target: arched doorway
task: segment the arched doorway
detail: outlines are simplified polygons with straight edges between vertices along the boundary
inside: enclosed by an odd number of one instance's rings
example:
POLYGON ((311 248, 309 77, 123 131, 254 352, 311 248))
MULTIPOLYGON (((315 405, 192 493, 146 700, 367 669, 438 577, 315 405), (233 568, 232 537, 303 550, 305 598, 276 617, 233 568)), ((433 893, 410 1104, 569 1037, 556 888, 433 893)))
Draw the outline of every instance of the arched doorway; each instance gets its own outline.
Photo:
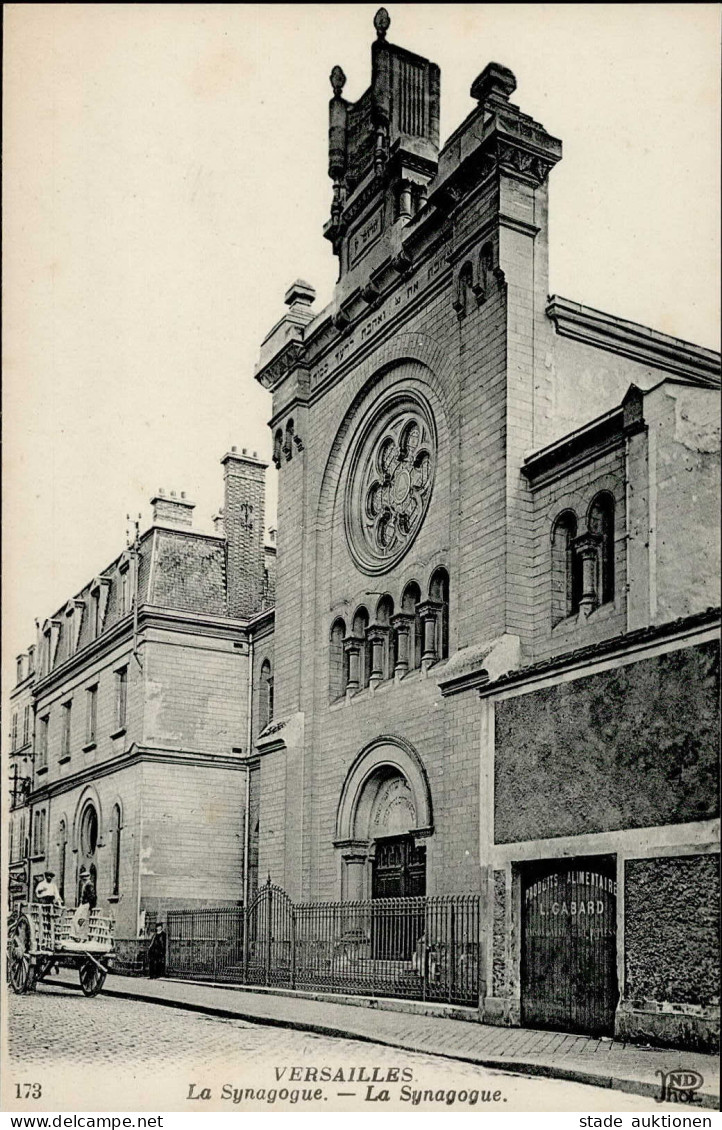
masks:
POLYGON ((431 800, 427 777, 420 758, 411 745, 399 738, 383 736, 377 739, 357 756, 346 776, 337 812, 335 847, 341 852, 342 899, 349 901, 370 898, 405 898, 426 894, 426 838, 433 832, 431 800))
POLYGON ((398 771, 380 767, 367 781, 360 799, 360 807, 369 806, 369 831, 371 867, 371 895, 372 899, 408 897, 426 894, 426 844, 417 844, 413 832, 417 825, 414 797, 408 780, 398 771))
POLYGON ((92 879, 94 888, 97 892, 97 853, 99 834, 99 821, 97 809, 92 802, 88 801, 85 805, 80 816, 78 842, 77 902, 80 903, 81 875, 83 868, 87 869, 92 879))

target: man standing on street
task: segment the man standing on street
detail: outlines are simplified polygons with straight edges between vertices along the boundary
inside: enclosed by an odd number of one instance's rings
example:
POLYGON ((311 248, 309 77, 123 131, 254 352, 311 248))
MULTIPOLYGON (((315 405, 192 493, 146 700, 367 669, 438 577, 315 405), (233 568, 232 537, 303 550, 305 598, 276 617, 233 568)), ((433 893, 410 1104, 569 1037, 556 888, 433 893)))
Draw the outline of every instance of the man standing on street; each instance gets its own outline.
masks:
POLYGON ((156 923, 155 929, 155 933, 148 951, 149 975, 152 978, 158 978, 165 975, 166 959, 166 951, 167 935, 163 928, 162 923, 156 923))

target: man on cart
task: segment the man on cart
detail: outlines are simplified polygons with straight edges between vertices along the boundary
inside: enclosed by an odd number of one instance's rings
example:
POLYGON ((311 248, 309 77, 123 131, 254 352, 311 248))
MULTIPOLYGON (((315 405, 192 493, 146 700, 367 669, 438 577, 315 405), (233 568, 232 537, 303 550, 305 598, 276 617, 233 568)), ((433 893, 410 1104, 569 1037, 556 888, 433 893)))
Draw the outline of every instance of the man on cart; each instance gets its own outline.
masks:
POLYGON ((44 905, 49 905, 61 907, 64 904, 58 888, 54 880, 54 872, 47 870, 37 885, 35 893, 35 900, 44 905))

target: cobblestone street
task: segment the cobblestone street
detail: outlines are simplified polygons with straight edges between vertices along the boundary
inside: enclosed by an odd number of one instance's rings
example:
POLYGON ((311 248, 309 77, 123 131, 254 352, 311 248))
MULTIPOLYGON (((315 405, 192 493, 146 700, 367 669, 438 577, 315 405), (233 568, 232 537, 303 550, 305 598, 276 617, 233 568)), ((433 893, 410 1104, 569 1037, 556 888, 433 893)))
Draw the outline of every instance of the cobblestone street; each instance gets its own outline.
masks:
POLYGON ((412 1110, 415 1091, 456 1092, 452 1103, 420 1098, 419 1109, 642 1110, 656 1107, 649 1099, 570 1082, 525 1077, 491 1070, 438 1056, 423 1055, 358 1040, 345 1040, 239 1020, 214 1017, 159 1005, 100 996, 92 1000, 71 989, 44 985, 33 995, 9 998, 11 1059, 4 1081, 6 1109, 41 1110, 197 1110, 268 1109, 273 1091, 277 1110, 283 1087, 296 1092, 298 1107, 323 1110, 412 1110), (40 1102, 13 1100, 17 1084, 40 1082, 44 1091, 40 1102), (293 1068, 343 1070, 340 1079, 299 1079, 293 1068), (233 1089, 254 1089, 254 1098, 245 1095, 234 1106, 233 1089), (370 1087, 379 1104, 370 1108, 367 1088, 376 1068, 376 1080, 370 1087), (209 1099, 188 1099, 191 1083, 195 1097, 208 1087, 209 1099), (396 1080, 383 1083, 388 1068, 399 1070, 396 1080), (481 1091, 498 1098, 482 1101, 481 1091), (378 1097, 386 1089, 388 1100, 378 1097))

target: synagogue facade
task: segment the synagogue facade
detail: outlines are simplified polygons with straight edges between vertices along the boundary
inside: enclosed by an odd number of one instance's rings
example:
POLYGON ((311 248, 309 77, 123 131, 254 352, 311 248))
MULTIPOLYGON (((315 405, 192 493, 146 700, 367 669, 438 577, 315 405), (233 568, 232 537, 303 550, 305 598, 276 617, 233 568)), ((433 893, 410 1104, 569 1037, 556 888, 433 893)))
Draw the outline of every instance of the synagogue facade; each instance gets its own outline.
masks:
POLYGON ((329 115, 330 218, 323 231, 340 265, 332 303, 317 314, 313 287, 299 279, 286 294, 287 312, 263 341, 256 378, 269 392, 279 494, 274 663, 275 718, 254 743, 251 792, 258 871, 303 903, 482 891, 481 1018, 500 1023, 622 1034, 708 1047, 718 1024, 716 913, 719 839, 717 774, 719 579, 719 357, 704 349, 548 292, 548 197, 562 143, 514 102, 515 77, 493 62, 471 84, 471 113, 440 147, 438 67, 388 40, 388 13, 379 10, 371 53, 371 85, 356 103, 344 99, 344 71, 334 67, 329 115))

